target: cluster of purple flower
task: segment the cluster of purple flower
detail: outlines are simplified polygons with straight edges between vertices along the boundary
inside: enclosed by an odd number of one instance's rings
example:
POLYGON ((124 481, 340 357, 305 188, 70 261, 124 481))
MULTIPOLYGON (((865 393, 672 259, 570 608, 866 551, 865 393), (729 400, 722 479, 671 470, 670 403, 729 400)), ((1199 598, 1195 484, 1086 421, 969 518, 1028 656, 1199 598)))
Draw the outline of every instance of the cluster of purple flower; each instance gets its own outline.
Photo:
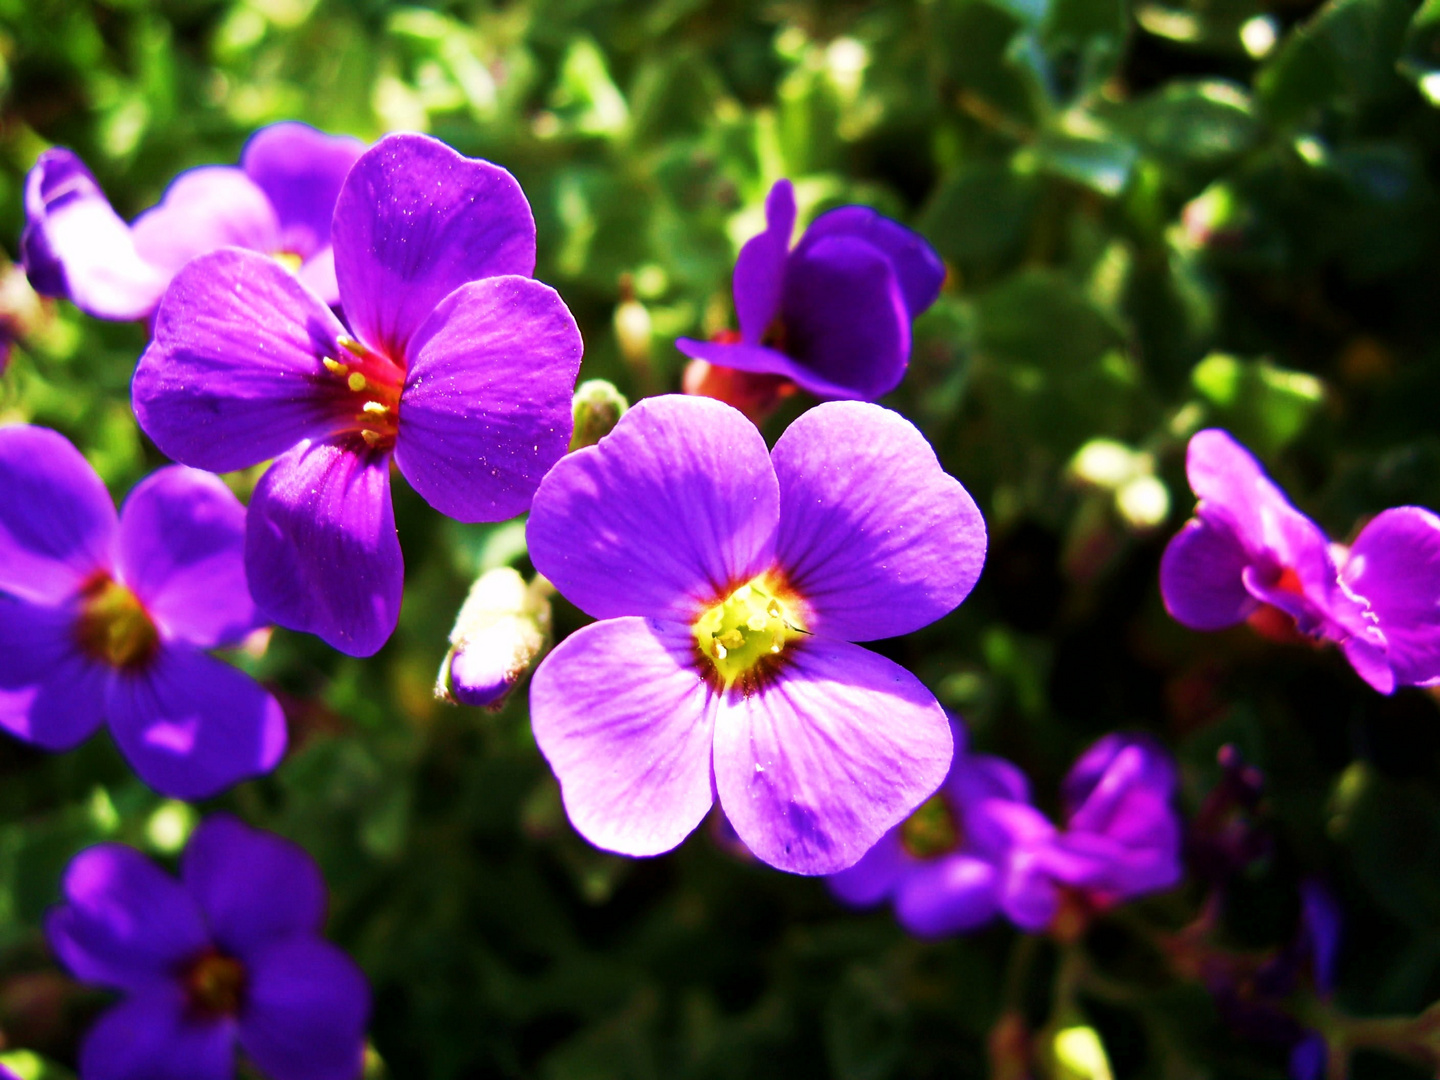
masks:
MULTIPOLYGON (((47 750, 70 748, 105 720, 137 774, 161 792, 193 800, 274 768, 286 746, 284 715, 264 688, 208 652, 235 645, 267 622, 312 633, 351 656, 374 654, 398 625, 404 571, 390 499, 391 463, 435 510, 464 522, 499 521, 530 510, 527 538, 535 569, 596 622, 565 639, 534 673, 532 727, 576 829, 599 848, 640 857, 675 848, 718 803, 748 849, 772 867, 828 878, 835 895, 854 905, 893 899, 900 923, 926 938, 971 929, 1001 913, 1024 930, 1062 933, 1098 910, 1176 883, 1181 871, 1176 767, 1143 736, 1107 735, 1082 756, 1063 785, 1060 829, 1031 804, 1027 778, 1010 762, 972 753, 932 693, 907 670, 856 644, 911 633, 950 613, 976 584, 986 555, 986 526, 974 502, 911 423, 872 402, 903 379, 914 318, 937 299, 945 268, 920 236, 861 206, 822 214, 791 249, 797 206, 788 180, 769 191, 766 229, 742 248, 733 277, 739 332, 677 345, 748 402, 795 385, 822 399, 768 449, 756 426, 727 404, 698 395, 642 400, 600 442, 568 454, 581 334, 560 296, 534 279, 536 226, 511 174, 422 135, 391 135, 370 148, 287 123, 256 134, 237 168, 205 167, 179 176, 158 206, 127 227, 73 153, 47 151, 28 179, 23 254, 33 285, 102 318, 149 318, 152 334, 131 386, 138 424, 176 464, 142 481, 117 515, 99 478, 59 434, 25 426, 0 431, 0 725, 47 750), (214 475, 271 461, 246 510, 214 475)), ((221 816, 196 832, 175 882, 128 849, 106 844, 76 858, 48 930, 55 950, 78 976, 130 995, 94 1027, 81 1058, 84 1080, 231 1076, 234 1041, 272 1077, 341 1080, 358 1075, 368 995, 354 964, 318 938, 324 891, 314 866, 294 847, 221 816)), ((1385 512, 1341 556, 1223 432, 1202 432, 1191 445, 1190 475, 1201 505, 1166 553, 1161 587, 1177 619, 1207 629, 1281 612, 1301 634, 1335 642, 1376 689, 1440 680, 1440 519, 1414 507, 1385 512)), ((517 677, 511 649, 496 696, 517 677)))

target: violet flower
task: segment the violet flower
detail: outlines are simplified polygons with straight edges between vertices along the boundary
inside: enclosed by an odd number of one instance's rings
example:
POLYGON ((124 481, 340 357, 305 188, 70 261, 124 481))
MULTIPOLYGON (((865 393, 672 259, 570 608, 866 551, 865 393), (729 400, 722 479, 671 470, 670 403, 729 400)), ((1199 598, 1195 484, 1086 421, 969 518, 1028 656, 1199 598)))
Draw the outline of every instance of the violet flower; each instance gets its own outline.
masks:
POLYGON ((75 448, 58 433, 34 426, 0 428, 0 726, 16 737, 50 751, 71 749, 107 720, 121 752, 144 781, 162 793, 184 799, 201 799, 275 767, 287 743, 284 716, 277 702, 249 676, 207 654, 207 650, 238 644, 258 623, 246 582, 242 557, 245 509, 217 477, 177 465, 161 469, 135 487, 118 516, 103 483, 75 448))
POLYGON ((149 317, 173 276, 193 257, 231 245, 273 256, 330 305, 338 300, 329 226, 342 181, 365 147, 357 138, 327 135, 299 122, 283 122, 261 129, 246 143, 239 166, 204 166, 183 172, 171 184, 160 202, 127 226, 111 206, 89 170, 71 150, 58 147, 43 152, 27 177, 25 191, 26 224, 20 240, 21 260, 37 293, 68 299, 93 317, 122 321, 149 317))
POLYGON ((297 845, 223 814, 210 817, 194 832, 181 860, 179 882, 132 848, 110 842, 82 851, 69 865, 63 881, 65 904, 51 910, 44 925, 53 952, 78 979, 122 992, 124 999, 101 1015, 84 1039, 79 1060, 79 1080, 230 1080, 235 1074, 236 1044, 272 1080, 355 1080, 361 1075, 370 996, 364 975, 346 954, 320 937, 326 910, 326 888, 314 861, 297 845))
POLYGON ((964 745, 964 728, 955 725, 956 750, 950 773, 941 789, 902 824, 886 833, 855 865, 830 877, 827 883, 834 896, 851 906, 866 907, 892 899, 897 920, 905 930, 921 938, 935 938, 976 929, 1003 912, 1024 929, 1041 930, 1049 913, 1041 906, 1037 923, 1033 898, 1014 886, 1027 883, 1026 875, 1013 873, 1012 866, 1052 840, 1055 829, 1030 803, 1029 784, 1021 770, 1002 758, 968 753, 964 745))
POLYGON ((921 236, 868 208, 850 205, 824 213, 811 224, 792 251, 789 246, 796 216, 793 187, 787 179, 774 184, 766 200, 767 229, 744 245, 737 259, 733 279, 734 302, 740 329, 738 342, 704 342, 681 337, 675 344, 687 356, 724 368, 787 377, 820 398, 875 400, 896 387, 904 376, 911 347, 911 321, 936 300, 946 272, 937 254, 921 236))
POLYGON ((1330 543, 1320 528, 1287 500, 1252 455, 1221 430, 1211 429, 1197 433, 1188 445, 1187 472, 1198 502, 1195 515, 1171 540, 1162 560, 1160 580, 1165 607, 1179 622, 1197 630, 1218 630, 1247 620, 1266 634, 1296 633, 1314 641, 1337 643, 1362 679, 1386 695, 1400 685, 1430 685, 1440 680, 1440 517, 1417 506, 1385 510, 1369 522, 1348 550, 1330 543))
POLYGON ((566 811, 577 830, 597 847, 637 857, 668 851, 691 833, 718 799, 744 844, 762 861, 791 872, 826 875, 849 866, 936 790, 948 772, 953 746, 947 716, 914 675, 854 643, 910 633, 949 612, 967 595, 980 573, 985 549, 984 521, 963 486, 944 472, 923 436, 899 415, 865 403, 824 404, 795 420, 769 454, 758 430, 734 409, 706 398, 664 395, 637 403, 606 438, 561 460, 541 483, 528 522, 529 551, 536 569, 597 622, 571 635, 540 665, 531 683, 534 736, 559 779, 566 811))
POLYGON ((196 258, 177 275, 156 313, 152 342, 140 361, 132 388, 136 419, 165 454, 185 463, 220 473, 278 459, 260 481, 250 505, 245 558, 251 589, 262 612, 281 626, 314 633, 351 656, 371 655, 387 640, 397 623, 403 584, 403 565, 390 498, 390 457, 416 490, 441 513, 466 522, 502 520, 526 510, 540 479, 568 447, 572 427, 571 396, 583 346, 574 320, 555 291, 532 279, 536 234, 526 199, 510 173, 488 162, 468 159, 428 136, 407 134, 387 136, 359 158, 336 203, 333 228, 335 265, 347 327, 324 301, 265 255, 229 249, 196 258))

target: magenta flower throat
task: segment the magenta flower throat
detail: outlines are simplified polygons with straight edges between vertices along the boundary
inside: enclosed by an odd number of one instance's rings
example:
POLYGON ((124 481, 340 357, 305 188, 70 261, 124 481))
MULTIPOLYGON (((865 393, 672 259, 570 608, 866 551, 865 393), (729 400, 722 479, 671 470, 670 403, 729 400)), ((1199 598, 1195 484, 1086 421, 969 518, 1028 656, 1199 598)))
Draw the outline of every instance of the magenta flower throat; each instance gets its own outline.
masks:
POLYGON ((770 454, 757 430, 739 412, 710 399, 669 396, 642 400, 603 441, 563 459, 540 486, 528 525, 529 549, 536 568, 597 622, 568 637, 539 667, 530 690, 535 739, 557 775, 571 823, 596 846, 629 855, 654 855, 677 846, 718 800, 744 844, 763 861, 792 872, 822 875, 847 867, 936 790, 949 768, 953 747, 948 719, 930 692, 905 669, 852 643, 909 633, 948 613, 968 594, 980 573, 985 551, 985 523, 965 489, 943 471, 921 434, 895 413, 857 402, 822 405, 794 421, 770 454))

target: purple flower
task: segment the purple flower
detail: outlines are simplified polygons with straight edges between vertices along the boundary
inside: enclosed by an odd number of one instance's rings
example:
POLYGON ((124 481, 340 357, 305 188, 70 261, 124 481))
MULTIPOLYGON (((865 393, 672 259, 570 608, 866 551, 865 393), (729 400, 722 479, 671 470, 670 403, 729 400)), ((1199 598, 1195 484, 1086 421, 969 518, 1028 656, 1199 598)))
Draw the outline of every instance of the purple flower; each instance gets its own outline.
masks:
POLYGON ((230 815, 215 815, 195 830, 181 860, 179 882, 130 847, 106 843, 81 852, 69 865, 63 883, 65 903, 49 912, 45 929, 53 952, 78 979, 121 991, 125 999, 101 1015, 84 1040, 79 1063, 80 1080, 229 1080, 235 1073, 235 1043, 273 1080, 355 1080, 361 1072, 370 996, 364 976, 347 955, 320 937, 326 909, 326 887, 311 857, 292 842, 249 827, 230 815))
POLYGON ((907 931, 919 937, 934 938, 975 929, 1002 912, 1026 930, 1041 930, 1049 918, 1042 895, 1037 917, 1032 876, 1022 872, 1033 853, 1051 842, 1055 829, 1030 803, 1029 784, 1021 770, 1003 759, 966 752, 963 727, 955 726, 956 750, 950 773, 940 791, 899 826, 886 833, 855 865, 827 879, 831 891, 846 904, 863 907, 893 899, 896 918, 907 931))
POLYGON ((74 747, 106 720, 122 753, 145 782, 164 794, 187 799, 205 798, 247 778, 271 771, 286 746, 286 726, 279 704, 250 677, 208 655, 207 650, 235 645, 258 624, 241 560, 246 511, 219 479, 178 465, 156 471, 132 491, 118 517, 103 483, 74 447, 59 434, 41 427, 0 428, 0 728, 51 752, 74 747))
POLYGON ((91 316, 126 321, 150 316, 173 276, 195 256, 232 246, 260 252, 281 262, 330 305, 338 300, 329 226, 342 181, 365 147, 358 139, 327 135, 298 122, 283 122, 260 130, 246 143, 239 167, 205 166, 183 172, 170 185, 161 202, 128 226, 114 211, 90 172, 74 153, 61 147, 44 151, 27 177, 25 192, 26 224, 20 242, 21 258, 36 292, 70 300, 91 316))
POLYGON ((845 206, 816 218, 792 251, 789 246, 796 215, 793 187, 787 179, 773 185, 766 202, 767 230, 745 243, 735 264, 733 292, 740 333, 738 342, 704 342, 683 338, 675 344, 687 356, 726 368, 788 377, 819 398, 875 400, 899 385, 909 360, 912 320, 936 300, 946 272, 937 254, 918 234, 863 206, 845 206))
POLYGON ((1294 508, 1248 452, 1223 431, 1212 429, 1199 432, 1190 441, 1187 463, 1189 482, 1199 501, 1194 516, 1171 541, 1162 560, 1160 582, 1167 611, 1192 629, 1217 630, 1246 621, 1271 637, 1285 633, 1339 645, 1354 668, 1376 690, 1389 694, 1399 685, 1429 685, 1440 679, 1440 517, 1416 506, 1386 510, 1371 520, 1348 550, 1330 543, 1317 524, 1294 508))
POLYGON ((156 314, 152 342, 140 361, 132 388, 136 418, 162 451, 179 461, 219 473, 277 459, 256 488, 248 519, 245 556, 251 589, 259 606, 273 622, 317 635, 351 656, 371 655, 388 639, 398 620, 404 574, 389 492, 391 456, 414 488, 440 512, 466 522, 502 520, 526 510, 544 472, 567 450, 572 427, 571 396, 583 346, 574 320, 555 291, 531 279, 536 237, 528 205, 514 177, 494 164, 466 158, 426 135, 393 135, 364 153, 347 176, 336 205, 333 226, 335 266, 347 328, 320 297, 266 256, 230 248, 194 259, 175 278, 156 314))
POLYGON ((665 396, 639 402, 600 443, 564 458, 542 482, 528 522, 529 550, 536 569, 597 622, 570 636, 538 667, 530 692, 535 739, 559 779, 569 820, 594 845, 627 855, 652 855, 672 849, 697 826, 717 798, 741 839, 759 859, 787 871, 824 875, 848 867, 938 788, 953 756, 949 722, 934 697, 911 673, 854 643, 910 633, 949 612, 967 595, 980 573, 985 551, 984 521, 963 486, 944 473, 921 433, 898 415, 870 404, 825 404, 796 419, 769 454, 759 432, 734 409, 706 398, 665 396))

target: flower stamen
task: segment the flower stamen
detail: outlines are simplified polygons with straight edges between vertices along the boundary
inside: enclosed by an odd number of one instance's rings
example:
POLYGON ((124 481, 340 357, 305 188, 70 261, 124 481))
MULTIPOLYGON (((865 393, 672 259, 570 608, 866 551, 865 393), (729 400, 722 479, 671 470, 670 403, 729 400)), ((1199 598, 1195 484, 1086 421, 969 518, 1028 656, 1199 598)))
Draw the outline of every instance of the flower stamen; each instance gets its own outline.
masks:
POLYGON ((772 582, 763 575, 740 586, 721 601, 706 610, 692 627, 698 649, 713 669, 722 689, 727 690, 739 682, 748 690, 756 679, 783 654, 788 638, 803 632, 772 582))

